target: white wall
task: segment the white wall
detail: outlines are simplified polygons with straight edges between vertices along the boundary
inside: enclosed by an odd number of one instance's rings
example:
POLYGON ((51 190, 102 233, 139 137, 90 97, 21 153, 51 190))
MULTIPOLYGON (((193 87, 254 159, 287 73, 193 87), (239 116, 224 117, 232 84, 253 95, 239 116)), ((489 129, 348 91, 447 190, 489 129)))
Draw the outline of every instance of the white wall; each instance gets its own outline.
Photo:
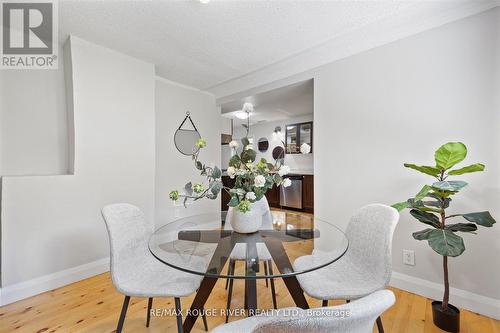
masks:
POLYGON ((178 85, 159 78, 156 82, 156 176, 155 180, 156 224, 161 225, 171 221, 176 218, 207 212, 215 212, 220 210, 220 200, 200 200, 191 204, 186 209, 180 202, 175 208, 173 203, 168 196, 169 192, 174 189, 182 190, 188 181, 202 182, 206 179, 200 176, 190 156, 182 155, 176 148, 173 141, 174 134, 183 120, 187 111, 191 112, 191 117, 202 137, 207 140, 207 146, 200 152, 200 161, 220 166, 220 133, 221 129, 220 114, 215 105, 215 99, 212 95, 178 85))
POLYGON ((0 124, 0 175, 55 175, 68 173, 68 139, 67 120, 63 56, 62 47, 59 51, 60 58, 58 70, 0 70, 0 110, 4 110, 0 124))
MULTIPOLYGON (((261 123, 250 126, 249 136, 253 137, 254 141, 254 148, 257 152, 257 159, 264 158, 271 163, 275 162, 272 156, 273 149, 277 146, 283 147, 283 145, 279 138, 272 135, 276 126, 280 126, 282 130, 283 140, 286 132, 286 125, 304 122, 313 121, 313 114, 308 115, 300 116, 284 120, 261 123), (269 142, 269 149, 263 153, 258 151, 257 141, 263 137, 267 138, 269 142)), ((289 166, 293 172, 298 172, 313 173, 314 168, 313 163, 313 153, 305 155, 301 154, 285 154, 285 164, 289 166)), ((246 135, 246 131, 243 127, 239 126, 234 131, 233 139, 239 140, 246 135)), ((314 133, 314 123, 313 125, 313 135, 314 133)))
MULTIPOLYGON (((80 269, 91 273, 91 264, 109 256, 109 248, 105 226, 99 211, 106 204, 117 202, 131 202, 142 208, 149 219, 154 217, 155 118, 154 99, 154 66, 123 54, 71 37, 71 51, 75 138, 75 174, 62 176, 3 176, 2 181, 2 203, 1 207, 2 237, 2 302, 11 301, 21 294, 25 285, 30 287, 51 278, 60 278, 63 271, 74 273, 80 269)), ((5 112, 17 112, 16 108, 5 112)))
MULTIPOLYGON (((218 99, 219 104, 237 98, 251 95, 310 78, 315 79, 315 127, 314 131, 315 203, 316 215, 344 226, 356 209, 368 203, 377 202, 391 204, 411 196, 429 179, 403 167, 403 162, 432 163, 434 150, 441 144, 453 140, 465 141, 469 149, 468 162, 483 162, 486 166, 486 172, 461 177, 471 185, 455 198, 451 212, 466 212, 488 210, 500 221, 500 36, 500 7, 318 68, 284 80, 275 81, 271 78, 260 87, 218 99)), ((488 229, 480 227, 478 235, 463 235, 467 249, 461 257, 450 259, 450 278, 452 286, 461 290, 452 290, 451 301, 460 305, 500 319, 500 266, 497 259, 500 254, 500 224, 488 229)), ((442 278, 441 257, 432 251, 426 243, 414 240, 410 233, 426 228, 404 212, 395 233, 393 247, 394 270, 400 278, 407 279, 406 288, 436 298, 442 297, 442 293, 436 283, 441 284, 442 278), (415 249, 416 267, 402 265, 402 249, 415 249)))

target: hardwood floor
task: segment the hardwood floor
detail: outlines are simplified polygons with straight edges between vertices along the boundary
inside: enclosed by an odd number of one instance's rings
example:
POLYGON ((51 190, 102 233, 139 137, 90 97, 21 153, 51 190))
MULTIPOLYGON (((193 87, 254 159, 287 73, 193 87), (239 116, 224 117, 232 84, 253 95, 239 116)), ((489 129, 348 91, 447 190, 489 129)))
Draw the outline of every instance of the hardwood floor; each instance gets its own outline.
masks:
MULTIPOLYGON (((93 333, 114 332, 123 300, 123 296, 117 293, 112 286, 109 274, 105 273, 85 280, 20 301, 0 308, 0 332, 33 333, 80 332, 93 333)), ((443 332, 432 324, 431 300, 400 290, 392 288, 396 296, 396 304, 382 316, 386 332, 443 332)), ((176 332, 175 318, 170 316, 152 317, 150 328, 145 327, 147 299, 132 298, 124 325, 124 332, 176 332)), ((484 333, 491 332, 500 333, 500 322, 468 311, 463 310, 461 314, 462 318, 462 332, 471 333, 484 333)), ((207 309, 213 308, 217 310, 225 308, 226 299, 225 280, 219 280, 207 303, 207 309)), ((258 308, 271 308, 272 303, 270 289, 266 287, 264 281, 258 280, 258 308)), ((276 280, 278 307, 294 306, 293 302, 281 280, 276 280)), ((243 281, 235 281, 232 309, 243 308, 243 281)), ((154 299, 153 309, 174 309, 173 298, 164 299, 154 299)), ((208 317, 209 328, 212 329, 223 322, 223 316, 208 317)), ((204 332, 201 319, 196 322, 193 332, 204 332)), ((183 309, 189 306, 193 297, 182 299, 183 309)), ((320 301, 308 298, 311 307, 320 306, 320 301)), ((229 319, 236 320, 236 316, 229 319)))

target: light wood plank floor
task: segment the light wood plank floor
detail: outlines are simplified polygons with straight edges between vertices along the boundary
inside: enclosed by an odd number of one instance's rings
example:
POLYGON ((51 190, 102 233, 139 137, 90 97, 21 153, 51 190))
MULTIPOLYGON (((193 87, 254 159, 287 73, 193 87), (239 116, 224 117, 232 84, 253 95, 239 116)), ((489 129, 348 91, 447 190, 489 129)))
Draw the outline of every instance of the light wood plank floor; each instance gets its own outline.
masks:
MULTIPOLYGON (((112 286, 109 274, 105 273, 85 280, 20 301, 0 308, 0 333, 10 332, 25 333, 86 332, 91 333, 114 332, 124 296, 117 293, 112 286)), ((392 287, 397 299, 396 304, 382 316, 386 332, 444 332, 432 325, 431 300, 392 287)), ((124 332, 176 332, 175 317, 153 317, 149 328, 145 327, 147 300, 132 297, 125 323, 124 332)), ((462 332, 471 333, 486 333, 491 332, 500 333, 500 322, 468 311, 462 311, 462 332)), ((221 309, 225 307, 226 301, 225 281, 220 279, 207 303, 207 308, 221 309)), ((263 280, 258 280, 258 308, 271 308, 272 304, 270 291, 263 280)), ((277 298, 279 307, 293 306, 293 302, 281 280, 277 280, 277 298)), ((235 281, 232 308, 243 308, 243 281, 235 281)), ((173 298, 155 299, 153 308, 170 309, 174 307, 173 298)), ((214 328, 225 320, 220 316, 208 317, 209 328, 214 328)), ((204 332, 201 320, 198 320, 192 332, 204 332)), ((182 299, 183 309, 190 305, 193 297, 182 299)), ((320 301, 308 298, 311 307, 320 306, 320 301)))

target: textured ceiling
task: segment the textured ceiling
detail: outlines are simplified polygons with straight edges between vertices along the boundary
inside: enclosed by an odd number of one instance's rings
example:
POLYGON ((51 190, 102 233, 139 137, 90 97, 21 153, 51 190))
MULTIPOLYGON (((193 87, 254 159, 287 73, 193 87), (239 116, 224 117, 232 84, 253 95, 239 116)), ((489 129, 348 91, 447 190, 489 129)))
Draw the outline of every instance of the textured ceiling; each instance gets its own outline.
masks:
POLYGON ((253 104, 255 111, 251 113, 250 124, 288 119, 302 115, 312 114, 314 101, 313 80, 307 80, 283 87, 240 99, 221 104, 221 111, 224 116, 233 120, 234 125, 246 124, 247 120, 242 120, 236 117, 234 113, 241 110, 244 103, 249 102, 253 104))
MULTIPOLYGON (((70 33, 96 43, 122 52, 155 64, 158 76, 201 89, 207 89, 227 81, 276 63, 361 28, 398 17, 412 11, 418 12, 423 7, 441 8, 435 3, 446 3, 450 6, 451 1, 300 1, 211 0, 207 5, 195 0, 175 1, 156 0, 148 1, 89 1, 61 0, 59 4, 60 38, 63 42, 70 33)), ((465 1, 453 0, 457 4, 465 1)))

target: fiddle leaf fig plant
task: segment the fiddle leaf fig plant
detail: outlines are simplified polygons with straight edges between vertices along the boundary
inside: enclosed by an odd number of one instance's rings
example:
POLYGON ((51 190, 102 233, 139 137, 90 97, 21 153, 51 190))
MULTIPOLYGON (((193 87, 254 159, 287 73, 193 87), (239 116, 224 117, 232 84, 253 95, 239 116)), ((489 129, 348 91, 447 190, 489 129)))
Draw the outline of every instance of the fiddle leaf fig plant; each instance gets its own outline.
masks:
POLYGON ((460 233, 476 233, 478 225, 491 228, 496 221, 488 211, 448 215, 446 211, 449 207, 453 197, 468 185, 465 181, 452 179, 450 177, 484 170, 485 166, 479 162, 456 169, 451 169, 457 164, 461 162, 467 157, 467 147, 462 142, 450 142, 441 146, 434 154, 435 166, 420 165, 405 163, 404 166, 433 177, 433 182, 425 185, 414 197, 402 202, 391 205, 398 210, 410 209, 410 214, 418 221, 426 225, 426 229, 412 233, 415 240, 426 240, 431 248, 443 257, 444 285, 445 289, 442 304, 442 310, 448 309, 449 295, 448 257, 455 257, 461 255, 465 250, 465 245, 460 233), (464 218, 468 222, 449 223, 451 218, 464 218))

